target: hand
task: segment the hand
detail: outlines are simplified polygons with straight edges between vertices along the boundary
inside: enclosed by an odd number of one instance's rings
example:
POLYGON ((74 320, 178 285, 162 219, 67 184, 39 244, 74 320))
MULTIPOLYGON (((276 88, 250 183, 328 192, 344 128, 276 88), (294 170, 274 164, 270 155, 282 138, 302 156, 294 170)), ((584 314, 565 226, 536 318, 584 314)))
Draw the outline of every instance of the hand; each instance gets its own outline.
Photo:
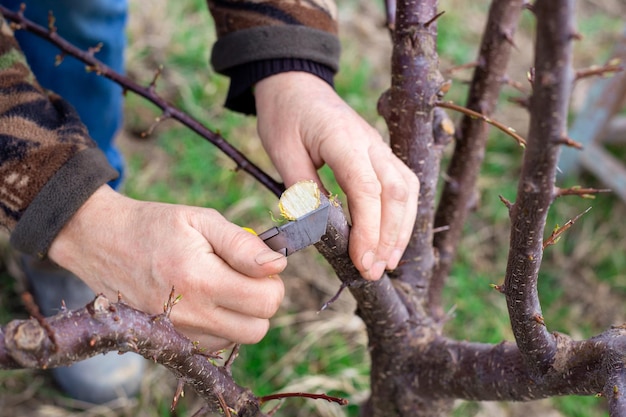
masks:
POLYGON ((161 312, 173 285, 183 299, 172 309, 171 320, 180 331, 210 351, 222 349, 233 343, 256 343, 265 335, 269 327, 269 319, 277 311, 284 294, 283 283, 277 275, 286 267, 286 257, 272 251, 257 237, 229 222, 214 210, 202 208, 137 201, 120 195, 107 186, 102 186, 85 203, 56 237, 48 253, 50 258, 83 279, 94 291, 116 300, 118 290, 126 303, 153 315, 161 312))
POLYGON ((339 184, 346 194, 353 225, 350 238, 350 257, 365 279, 378 280, 386 269, 395 269, 409 241, 416 216, 419 185, 417 177, 402 161, 393 154, 378 132, 355 113, 334 91, 328 84, 315 75, 299 72, 286 72, 263 79, 255 87, 255 98, 258 117, 258 132, 265 148, 287 187, 302 179, 313 179, 322 187, 317 171, 325 162, 332 169, 339 184))

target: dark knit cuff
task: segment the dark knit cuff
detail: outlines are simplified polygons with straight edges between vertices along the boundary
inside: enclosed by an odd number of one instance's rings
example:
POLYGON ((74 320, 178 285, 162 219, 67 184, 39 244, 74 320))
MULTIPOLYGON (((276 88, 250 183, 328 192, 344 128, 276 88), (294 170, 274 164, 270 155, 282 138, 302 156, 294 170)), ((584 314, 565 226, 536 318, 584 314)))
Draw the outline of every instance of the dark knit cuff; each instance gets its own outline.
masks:
POLYGON ((245 114, 256 114, 256 109, 253 88, 256 83, 263 79, 273 75, 285 72, 296 71, 311 73, 326 81, 329 85, 334 86, 333 80, 334 72, 330 67, 316 62, 302 59, 292 58, 287 58, 283 59, 271 59, 239 65, 228 70, 224 73, 231 78, 230 85, 225 104, 226 108, 245 114))
POLYGON ((14 248, 23 252, 41 257, 45 256, 52 242, 64 226, 84 203, 99 187, 116 178, 118 174, 108 163, 105 155, 97 148, 89 148, 78 153, 57 171, 36 196, 21 217, 11 235, 10 241, 14 248))

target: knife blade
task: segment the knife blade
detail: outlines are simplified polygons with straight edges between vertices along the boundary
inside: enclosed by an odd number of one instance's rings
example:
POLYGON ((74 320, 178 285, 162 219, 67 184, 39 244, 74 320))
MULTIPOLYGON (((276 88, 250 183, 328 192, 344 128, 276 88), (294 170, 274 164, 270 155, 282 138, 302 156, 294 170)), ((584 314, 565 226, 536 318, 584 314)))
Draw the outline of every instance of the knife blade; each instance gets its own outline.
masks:
POLYGON ((270 248, 287 256, 293 253, 320 241, 326 230, 329 215, 330 203, 326 200, 316 209, 297 219, 280 226, 272 228, 258 235, 270 248))

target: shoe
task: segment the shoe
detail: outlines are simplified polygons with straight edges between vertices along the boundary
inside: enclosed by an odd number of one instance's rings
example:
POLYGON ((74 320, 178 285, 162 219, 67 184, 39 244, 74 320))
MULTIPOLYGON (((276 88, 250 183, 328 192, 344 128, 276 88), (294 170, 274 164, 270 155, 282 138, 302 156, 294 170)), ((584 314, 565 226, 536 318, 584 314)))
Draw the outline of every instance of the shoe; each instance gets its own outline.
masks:
MULTIPOLYGON (((140 355, 133 353, 118 354, 114 351, 106 354, 95 356, 67 367, 60 367, 52 370, 53 378, 66 394, 77 400, 97 404, 102 404, 124 396, 128 397, 135 396, 139 391, 147 361, 140 355)), ((81 308, 94 299, 95 293, 76 276, 48 260, 41 260, 29 255, 19 255, 19 263, 28 286, 42 314, 47 317, 59 313, 63 301, 69 310, 81 308)))

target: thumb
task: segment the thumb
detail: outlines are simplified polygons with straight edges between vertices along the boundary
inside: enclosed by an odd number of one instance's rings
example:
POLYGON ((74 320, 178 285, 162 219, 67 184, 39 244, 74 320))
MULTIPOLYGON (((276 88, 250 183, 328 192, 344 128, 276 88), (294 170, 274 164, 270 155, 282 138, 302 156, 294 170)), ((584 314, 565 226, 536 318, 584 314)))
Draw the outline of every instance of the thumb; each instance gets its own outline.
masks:
POLYGON ((268 154, 287 188, 299 181, 306 180, 312 180, 316 182, 323 193, 328 194, 318 174, 317 166, 313 162, 311 157, 304 147, 298 146, 288 147, 280 147, 276 150, 272 149, 268 150, 268 154))
POLYGON ((287 264, 287 258, 280 253, 273 251, 259 238, 255 235, 228 221, 218 213, 214 212, 213 220, 208 220, 205 216, 200 220, 195 221, 193 226, 204 236, 212 248, 214 253, 234 270, 244 275, 252 277, 265 277, 278 274, 284 270, 287 264))

